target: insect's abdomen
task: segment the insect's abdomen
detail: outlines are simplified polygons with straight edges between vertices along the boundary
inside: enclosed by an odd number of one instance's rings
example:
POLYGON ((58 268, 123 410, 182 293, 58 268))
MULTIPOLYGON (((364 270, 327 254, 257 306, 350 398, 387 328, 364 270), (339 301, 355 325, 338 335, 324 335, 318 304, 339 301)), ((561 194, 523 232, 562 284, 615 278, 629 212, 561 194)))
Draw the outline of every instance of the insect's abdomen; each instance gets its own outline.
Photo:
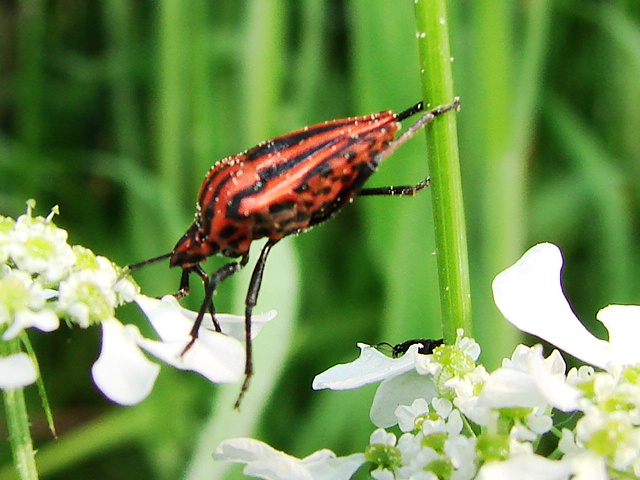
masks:
POLYGON ((263 143, 244 153, 223 159, 212 167, 204 181, 199 194, 197 220, 205 241, 217 245, 221 254, 235 257, 248 252, 251 241, 264 237, 279 239, 287 235, 300 232, 331 217, 356 194, 366 180, 376 169, 375 157, 393 138, 399 126, 392 111, 328 122, 312 126, 263 143))

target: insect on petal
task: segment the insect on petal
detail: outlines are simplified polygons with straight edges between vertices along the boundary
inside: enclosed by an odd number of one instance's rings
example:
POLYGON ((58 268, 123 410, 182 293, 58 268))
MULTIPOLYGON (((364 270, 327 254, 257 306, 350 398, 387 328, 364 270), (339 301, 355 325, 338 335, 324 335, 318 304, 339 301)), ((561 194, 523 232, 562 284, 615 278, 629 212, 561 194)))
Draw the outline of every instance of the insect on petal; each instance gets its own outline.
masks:
POLYGON ((358 343, 361 353, 359 358, 353 362, 346 364, 339 364, 316 376, 312 385, 315 390, 323 389, 344 390, 357 388, 368 384, 377 382, 400 375, 415 368, 415 359, 420 346, 416 344, 411 346, 405 355, 395 359, 388 357, 369 345, 358 343))

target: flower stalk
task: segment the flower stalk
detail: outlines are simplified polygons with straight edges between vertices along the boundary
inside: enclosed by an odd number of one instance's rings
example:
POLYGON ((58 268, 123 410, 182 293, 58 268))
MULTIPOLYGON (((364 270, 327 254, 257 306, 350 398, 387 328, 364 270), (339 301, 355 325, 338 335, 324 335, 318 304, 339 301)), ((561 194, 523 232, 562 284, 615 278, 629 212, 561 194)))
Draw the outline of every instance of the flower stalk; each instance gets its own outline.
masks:
MULTIPOLYGON (((446 115, 426 131, 433 207, 443 329, 443 335, 448 344, 455 340, 457 328, 462 328, 468 335, 472 334, 470 290, 467 245, 455 115, 446 115)), ((450 51, 447 14, 445 0, 415 0, 415 9, 424 98, 428 106, 451 103, 455 96, 451 66, 452 58, 450 51)))
MULTIPOLYGON (((14 464, 21 480, 35 480, 39 478, 35 460, 35 453, 29 427, 29 421, 23 388, 10 389, 2 390, 6 416, 7 426, 12 452, 14 464)), ((4 357, 21 352, 19 339, 14 339, 9 341, 0 341, 0 357, 4 357)))

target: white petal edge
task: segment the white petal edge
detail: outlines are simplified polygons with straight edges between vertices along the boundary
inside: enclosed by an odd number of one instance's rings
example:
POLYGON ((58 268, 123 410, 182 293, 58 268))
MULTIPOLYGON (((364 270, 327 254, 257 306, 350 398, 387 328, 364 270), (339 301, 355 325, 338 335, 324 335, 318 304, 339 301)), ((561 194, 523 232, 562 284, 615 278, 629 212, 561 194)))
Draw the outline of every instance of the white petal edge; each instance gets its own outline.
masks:
POLYGON ((415 368, 415 361, 420 345, 412 345, 404 355, 395 359, 386 356, 373 347, 362 343, 357 343, 361 351, 359 358, 354 361, 346 364, 339 364, 321 373, 314 378, 312 388, 316 390, 322 389, 343 390, 353 389, 400 375, 415 368))
POLYGON ((497 275, 492 284, 495 303, 506 319, 523 332, 529 333, 547 341, 575 357, 600 368, 605 368, 611 359, 608 343, 595 337, 586 329, 575 315, 563 294, 560 275, 563 262, 562 255, 558 247, 550 243, 541 243, 528 250, 514 265, 497 275))
POLYGON ((572 472, 572 469, 568 462, 551 460, 537 455, 525 455, 527 456, 514 457, 504 461, 487 463, 482 466, 476 478, 478 480, 561 480, 568 479, 572 472))
POLYGON ((409 406, 413 404, 414 400, 421 398, 429 402, 437 393, 431 377, 419 375, 415 370, 411 370, 400 375, 383 380, 377 390, 373 400, 369 415, 371 420, 374 425, 380 428, 388 428, 398 423, 398 419, 396 413, 396 409, 402 405, 409 406))
POLYGON ((134 405, 145 399, 151 391, 161 368, 145 356, 136 343, 142 336, 137 328, 132 325, 124 326, 114 318, 102 322, 102 348, 99 357, 92 367, 92 376, 95 384, 108 398, 117 403, 126 406, 134 405))
POLYGON ((250 438, 233 438, 221 442, 216 449, 213 457, 217 460, 221 460, 247 464, 243 471, 247 475, 269 480, 347 480, 365 462, 364 454, 356 454, 345 457, 337 457, 332 451, 324 449, 316 452, 302 459, 291 456, 279 451, 260 441, 250 438))
POLYGON ((610 305, 598 311, 596 318, 604 324, 608 331, 610 350, 612 354, 612 361, 617 364, 624 365, 629 365, 640 363, 640 350, 638 347, 638 340, 640 337, 640 306, 634 305, 610 305))
POLYGON ((38 375, 36 367, 28 354, 22 352, 13 354, 4 357, 0 357, 0 389, 15 389, 24 387, 34 383, 37 379, 38 375))

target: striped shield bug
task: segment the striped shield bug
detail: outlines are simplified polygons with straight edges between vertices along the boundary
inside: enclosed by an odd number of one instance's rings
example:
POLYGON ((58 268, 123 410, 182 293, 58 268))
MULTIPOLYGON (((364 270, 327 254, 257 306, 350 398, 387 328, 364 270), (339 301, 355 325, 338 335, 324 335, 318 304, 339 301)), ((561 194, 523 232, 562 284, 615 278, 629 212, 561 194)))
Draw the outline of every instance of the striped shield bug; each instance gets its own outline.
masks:
POLYGON ((451 104, 439 106, 423 114, 405 133, 394 139, 402 121, 424 110, 422 101, 399 114, 389 110, 369 115, 323 122, 264 142, 242 153, 222 159, 208 171, 198 195, 195 219, 171 252, 130 266, 130 270, 168 257, 171 267, 180 267, 182 271, 178 298, 189 293, 189 276, 193 273, 201 278, 205 287, 205 296, 190 334, 192 339, 184 351, 188 350, 196 339, 205 314, 211 313, 215 327, 219 331, 212 297, 219 283, 236 273, 248 263, 251 242, 267 237, 252 274, 245 302, 245 327, 246 349, 245 378, 235 406, 239 406, 253 373, 251 331, 251 316, 257 300, 267 258, 272 247, 286 236, 303 232, 333 217, 356 196, 387 195, 412 195, 429 185, 429 177, 415 185, 372 188, 362 188, 365 181, 374 173, 381 162, 437 116, 460 107, 458 98, 451 104), (212 254, 240 259, 223 265, 209 276, 200 265, 212 254))

